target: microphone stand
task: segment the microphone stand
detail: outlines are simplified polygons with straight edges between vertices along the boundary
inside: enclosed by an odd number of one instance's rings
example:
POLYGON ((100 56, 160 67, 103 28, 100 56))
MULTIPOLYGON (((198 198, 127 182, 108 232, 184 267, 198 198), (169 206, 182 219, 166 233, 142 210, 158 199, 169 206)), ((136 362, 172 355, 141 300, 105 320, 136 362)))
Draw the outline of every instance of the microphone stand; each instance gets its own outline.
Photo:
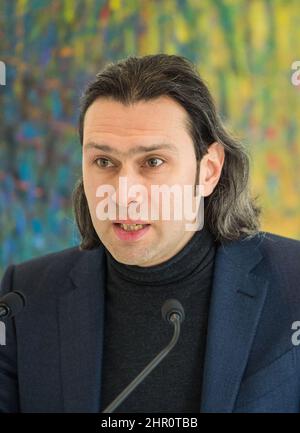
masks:
POLYGON ((178 340, 180 333, 180 323, 182 319, 179 313, 172 313, 168 320, 173 324, 174 328, 174 333, 172 338, 170 342, 142 371, 109 405, 101 413, 110 413, 114 411, 125 399, 145 378, 165 357, 172 349, 176 344, 178 340))

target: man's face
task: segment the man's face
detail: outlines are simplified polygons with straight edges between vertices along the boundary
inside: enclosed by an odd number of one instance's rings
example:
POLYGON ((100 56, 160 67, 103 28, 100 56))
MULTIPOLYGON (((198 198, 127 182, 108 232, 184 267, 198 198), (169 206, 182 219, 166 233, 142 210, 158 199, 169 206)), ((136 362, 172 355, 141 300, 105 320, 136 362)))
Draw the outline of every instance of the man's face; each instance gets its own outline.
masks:
MULTIPOLYGON (((155 100, 139 102, 129 107, 113 100, 99 98, 92 103, 85 114, 82 163, 84 188, 94 228, 103 244, 116 260, 125 264, 143 266, 151 266, 164 262, 182 249, 196 232, 186 230, 186 224, 193 221, 184 219, 184 213, 181 220, 175 220, 172 213, 174 200, 171 201, 171 220, 161 218, 164 203, 160 203, 159 219, 151 220, 150 210, 146 221, 151 224, 143 236, 134 240, 121 240, 116 233, 112 219, 103 220, 97 219, 96 210, 100 198, 95 195, 99 185, 111 185, 116 192, 115 201, 117 214, 115 219, 119 220, 119 212, 121 207, 127 211, 133 196, 119 196, 119 177, 126 177, 128 192, 131 185, 141 185, 146 188, 149 210, 151 205, 151 185, 180 185, 183 191, 185 185, 195 186, 196 161, 193 143, 184 125, 186 113, 183 107, 171 98, 163 96, 155 100), (147 152, 128 154, 129 151, 139 146, 149 148, 154 145, 164 143, 172 144, 172 148, 163 148, 147 152), (111 151, 97 149, 94 144, 101 145, 105 144, 111 147, 111 151)), ((127 214, 126 219, 134 219, 127 214)), ((171 200, 174 194, 170 194, 171 200)))

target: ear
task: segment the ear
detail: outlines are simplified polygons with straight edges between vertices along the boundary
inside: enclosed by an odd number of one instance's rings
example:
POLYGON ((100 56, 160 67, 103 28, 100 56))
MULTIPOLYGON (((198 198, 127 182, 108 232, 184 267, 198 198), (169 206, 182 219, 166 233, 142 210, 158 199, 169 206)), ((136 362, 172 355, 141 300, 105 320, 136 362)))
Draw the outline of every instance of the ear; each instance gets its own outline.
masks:
POLYGON ((208 196, 212 193, 218 182, 221 175, 222 169, 224 163, 225 155, 224 146, 217 142, 213 142, 209 147, 207 153, 203 157, 200 162, 199 180, 199 184, 203 186, 203 193, 204 197, 208 196))

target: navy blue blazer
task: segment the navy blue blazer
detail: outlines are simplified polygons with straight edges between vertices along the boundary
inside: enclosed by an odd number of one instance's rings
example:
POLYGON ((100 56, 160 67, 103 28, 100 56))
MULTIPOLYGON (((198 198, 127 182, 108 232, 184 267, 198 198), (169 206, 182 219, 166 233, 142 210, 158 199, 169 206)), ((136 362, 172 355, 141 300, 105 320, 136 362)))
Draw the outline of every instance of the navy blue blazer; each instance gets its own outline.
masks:
MULTIPOLYGON (((300 347, 291 339, 296 330, 291 328, 294 322, 300 321, 300 241, 263 232, 251 238, 228 242, 218 247, 216 255, 209 319, 202 394, 201 412, 300 412, 300 347)), ((27 307, 13 319, 6 319, 6 345, 0 346, 0 412, 99 412, 101 408, 101 371, 105 292, 105 261, 104 246, 88 251, 80 251, 78 247, 72 248, 8 267, 1 283, 1 296, 12 290, 22 290, 27 296, 27 307)))

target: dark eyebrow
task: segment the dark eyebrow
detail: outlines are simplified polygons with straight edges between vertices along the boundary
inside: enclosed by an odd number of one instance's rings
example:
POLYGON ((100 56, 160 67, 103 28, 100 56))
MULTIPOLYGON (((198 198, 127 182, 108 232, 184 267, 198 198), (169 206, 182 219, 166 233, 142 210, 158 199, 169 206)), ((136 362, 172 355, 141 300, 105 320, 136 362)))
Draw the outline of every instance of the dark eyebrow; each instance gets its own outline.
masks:
POLYGON ((129 152, 122 152, 118 151, 110 146, 106 144, 99 144, 92 141, 85 144, 84 147, 86 149, 94 148, 105 152, 122 156, 123 155, 127 155, 129 156, 141 153, 145 153, 155 151, 153 150, 167 149, 175 152, 178 153, 178 151, 177 147, 173 144, 166 143, 156 144, 149 146, 144 146, 140 145, 136 146, 128 151, 129 152))

